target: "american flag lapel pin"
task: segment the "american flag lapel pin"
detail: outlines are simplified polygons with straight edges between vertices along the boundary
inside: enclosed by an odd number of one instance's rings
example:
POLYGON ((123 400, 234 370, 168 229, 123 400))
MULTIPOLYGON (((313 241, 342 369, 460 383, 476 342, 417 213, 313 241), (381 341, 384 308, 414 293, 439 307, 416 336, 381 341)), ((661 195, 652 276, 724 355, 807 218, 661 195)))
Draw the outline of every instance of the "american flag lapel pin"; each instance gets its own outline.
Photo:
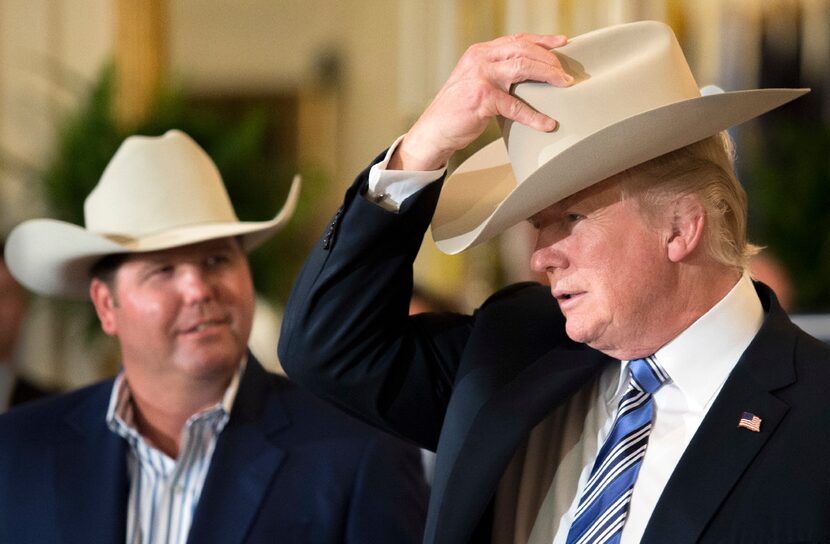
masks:
POLYGON ((760 432, 760 428, 762 419, 752 413, 748 412, 743 412, 739 420, 738 426, 749 430, 755 432, 760 432))

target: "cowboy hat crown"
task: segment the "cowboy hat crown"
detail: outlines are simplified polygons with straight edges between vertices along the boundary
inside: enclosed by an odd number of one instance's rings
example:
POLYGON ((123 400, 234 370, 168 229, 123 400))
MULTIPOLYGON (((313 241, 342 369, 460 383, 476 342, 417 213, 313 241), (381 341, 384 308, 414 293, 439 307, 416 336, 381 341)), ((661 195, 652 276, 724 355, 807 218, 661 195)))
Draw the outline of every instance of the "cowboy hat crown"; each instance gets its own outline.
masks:
POLYGON ((702 95, 671 28, 660 22, 644 21, 605 28, 573 38, 567 45, 553 50, 567 72, 575 78, 574 86, 559 88, 545 83, 525 82, 515 86, 512 93, 537 110, 559 120, 557 129, 547 134, 508 120, 501 119, 502 138, 484 147, 459 166, 445 182, 432 223, 432 235, 440 250, 453 254, 483 242, 562 199, 636 165, 698 141, 771 110, 806 93, 809 89, 760 89, 702 95))

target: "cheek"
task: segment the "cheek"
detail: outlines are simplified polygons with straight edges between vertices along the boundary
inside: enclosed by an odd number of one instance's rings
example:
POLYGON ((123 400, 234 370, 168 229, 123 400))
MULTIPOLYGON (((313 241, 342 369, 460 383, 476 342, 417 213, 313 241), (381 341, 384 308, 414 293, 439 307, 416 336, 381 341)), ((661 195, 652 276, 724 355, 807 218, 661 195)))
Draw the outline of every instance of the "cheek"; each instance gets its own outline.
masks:
POLYGON ((223 283, 223 296, 224 300, 223 304, 227 309, 235 314, 235 319, 239 326, 244 329, 250 329, 253 318, 255 303, 255 291, 251 281, 235 278, 234 281, 228 281, 223 283))
POLYGON ((222 284, 222 289, 225 295, 227 301, 235 306, 244 307, 253 306, 255 298, 255 291, 251 281, 238 276, 226 279, 222 284))
POLYGON ((119 314, 122 322, 127 319, 132 327, 141 327, 145 330, 152 330, 164 327, 175 320, 176 314, 174 306, 170 300, 160 299, 148 299, 134 299, 122 301, 122 310, 119 314))
POLYGON ((619 320, 628 308, 632 308, 638 304, 638 300, 648 287, 648 271, 637 257, 635 248, 624 247, 622 243, 610 246, 591 248, 595 257, 584 272, 589 278, 589 288, 593 292, 591 313, 597 319, 609 322, 619 320))

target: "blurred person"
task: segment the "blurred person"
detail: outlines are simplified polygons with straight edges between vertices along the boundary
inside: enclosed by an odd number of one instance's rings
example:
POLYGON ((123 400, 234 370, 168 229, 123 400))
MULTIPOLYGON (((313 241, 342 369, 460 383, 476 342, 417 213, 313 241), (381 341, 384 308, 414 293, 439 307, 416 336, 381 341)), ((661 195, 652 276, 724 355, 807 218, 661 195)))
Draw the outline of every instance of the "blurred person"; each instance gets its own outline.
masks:
POLYGON ((10 408, 29 401, 45 397, 52 392, 19 375, 17 367, 17 353, 21 331, 25 318, 27 306, 27 295, 24 289, 14 278, 10 273, 3 257, 5 243, 0 240, 0 414, 10 408))
POLYGON ((768 286, 775 294, 783 310, 789 313, 794 309, 794 301, 795 295, 793 283, 788 272, 781 262, 772 254, 766 251, 762 251, 757 254, 752 256, 749 262, 749 273, 754 280, 761 282, 768 286))
POLYGON ((303 269, 285 311, 279 355, 288 374, 325 398, 333 399, 377 425, 438 452, 424 542, 636 543, 806 542, 830 540, 830 417, 830 350, 792 324, 767 285, 749 279, 746 260, 756 249, 746 241, 746 195, 736 178, 724 130, 798 97, 806 90, 770 89, 701 94, 670 27, 658 22, 639 22, 597 30, 569 41, 564 36, 514 35, 469 47, 433 101, 407 133, 360 174, 303 269), (519 283, 495 293, 473 314, 406 314, 412 285, 412 265, 429 222, 438 247, 451 254, 465 250, 527 219, 537 231, 531 267, 551 284, 519 283), (503 138, 483 148, 442 180, 450 155, 471 143, 498 116, 503 138))
POLYGON ((183 132, 173 130, 160 137, 132 136, 123 142, 85 203, 85 228, 45 218, 20 224, 7 239, 6 258, 12 273, 29 288, 46 296, 90 297, 105 333, 118 339, 123 371, 116 378, 0 416, 0 542, 256 543, 265 542, 317 543, 418 542, 422 533, 426 496, 418 451, 367 426, 316 399, 282 377, 266 372, 247 349, 254 309, 254 291, 246 252, 261 244, 287 221, 296 203, 300 181, 296 179, 283 210, 269 222, 239 222, 217 169, 205 152, 183 132))

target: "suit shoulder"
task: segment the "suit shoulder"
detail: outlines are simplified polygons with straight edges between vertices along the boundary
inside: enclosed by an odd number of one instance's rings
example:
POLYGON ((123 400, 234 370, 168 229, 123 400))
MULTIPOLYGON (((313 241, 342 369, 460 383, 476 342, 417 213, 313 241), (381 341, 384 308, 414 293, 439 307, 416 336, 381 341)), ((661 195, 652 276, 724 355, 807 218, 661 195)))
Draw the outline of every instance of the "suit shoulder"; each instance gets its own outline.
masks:
POLYGON ((825 379, 824 384, 830 383, 830 346, 796 327, 797 329, 795 353, 796 358, 800 366, 811 369, 811 372, 815 372, 815 378, 821 377, 825 379))
POLYGON ((549 287, 533 282, 521 282, 504 287, 489 297, 478 309, 477 314, 484 313, 511 313, 531 319, 545 318, 543 319, 558 318, 564 320, 560 311, 558 304, 551 294, 549 287))
POLYGON ((497 292, 485 301, 475 314, 475 329, 478 336, 483 335, 488 338, 505 340, 511 346, 521 343, 531 342, 546 350, 556 344, 572 342, 565 336, 565 319, 548 287, 532 282, 526 282, 511 285, 497 292), (549 339, 553 344, 543 346, 537 342, 540 337, 549 339))
POLYGON ((497 291, 489 297, 481 306, 482 309, 491 305, 508 304, 527 301, 530 300, 547 306, 556 307, 555 301, 551 295, 549 288, 536 282, 521 282, 509 285, 497 291))
POLYGON ((70 392, 31 402, 19 407, 14 408, 0 416, 0 437, 4 439, 12 437, 18 440, 45 438, 50 438, 57 423, 63 420, 66 415, 89 402, 93 402, 101 407, 100 418, 103 420, 110 393, 112 388, 113 381, 111 379, 70 392))

